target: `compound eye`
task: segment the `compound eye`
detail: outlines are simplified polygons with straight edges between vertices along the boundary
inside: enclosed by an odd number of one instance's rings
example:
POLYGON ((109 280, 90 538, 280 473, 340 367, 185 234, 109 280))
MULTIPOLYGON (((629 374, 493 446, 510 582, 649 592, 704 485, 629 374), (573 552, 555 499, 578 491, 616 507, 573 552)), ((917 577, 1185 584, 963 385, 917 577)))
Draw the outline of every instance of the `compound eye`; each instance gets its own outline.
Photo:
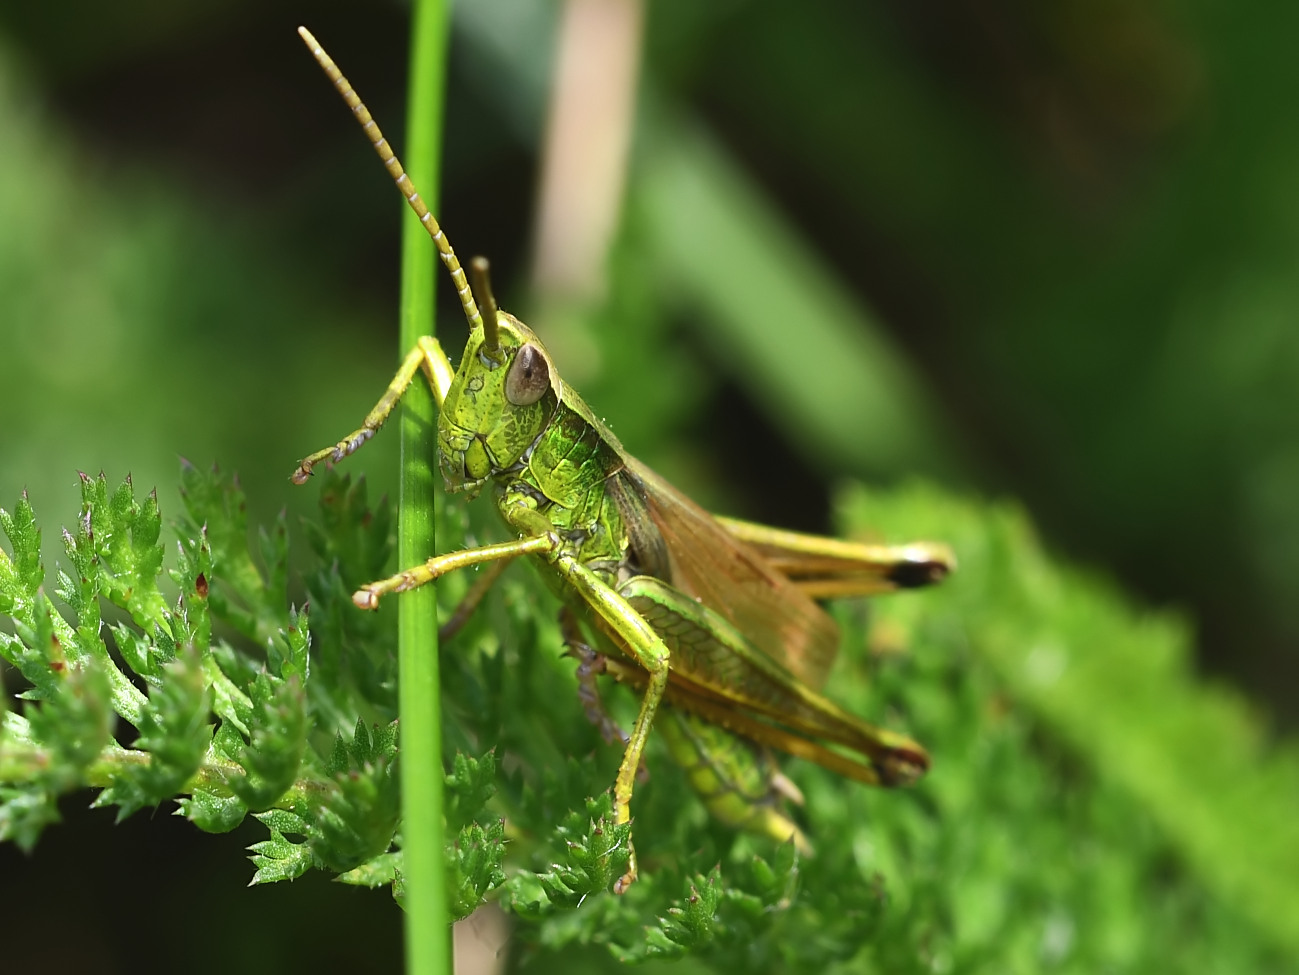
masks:
POLYGON ((505 394, 508 401, 515 406, 526 406, 534 404, 542 398, 550 387, 549 369, 545 358, 537 348, 530 344, 525 344, 519 350, 506 378, 505 387, 505 394))

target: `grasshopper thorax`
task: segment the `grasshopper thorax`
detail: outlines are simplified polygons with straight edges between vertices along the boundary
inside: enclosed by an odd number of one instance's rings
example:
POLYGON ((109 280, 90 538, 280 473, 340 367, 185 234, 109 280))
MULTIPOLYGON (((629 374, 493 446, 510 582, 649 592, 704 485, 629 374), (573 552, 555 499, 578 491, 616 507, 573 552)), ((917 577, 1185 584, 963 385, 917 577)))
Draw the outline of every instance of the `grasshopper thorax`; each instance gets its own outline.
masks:
POLYGON ((515 467, 527 454, 550 420, 560 400, 561 384, 548 352, 528 327, 508 313, 498 312, 495 342, 486 341, 483 327, 473 328, 455 377, 447 391, 439 417, 438 434, 439 463, 449 491, 464 491, 475 494, 487 480, 515 467))

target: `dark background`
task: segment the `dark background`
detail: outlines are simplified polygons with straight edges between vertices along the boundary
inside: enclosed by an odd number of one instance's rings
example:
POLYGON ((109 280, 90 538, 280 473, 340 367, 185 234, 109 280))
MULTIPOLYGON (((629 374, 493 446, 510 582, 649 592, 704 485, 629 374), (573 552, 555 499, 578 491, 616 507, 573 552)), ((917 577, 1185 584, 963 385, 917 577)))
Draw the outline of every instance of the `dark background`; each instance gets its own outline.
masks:
MULTIPOLYGON (((706 127, 771 204, 800 230, 810 257, 841 279, 903 358, 944 428, 944 449, 916 446, 916 468, 837 469, 768 422, 781 405, 729 370, 688 310, 666 305, 657 340, 696 363, 687 416, 629 417, 609 375, 582 385, 636 451, 727 509, 794 526, 828 529, 833 479, 848 472, 892 481, 918 472, 971 492, 1022 498, 1056 551, 1114 575, 1151 604, 1176 606, 1195 619, 1204 673, 1236 684, 1278 730, 1299 718, 1299 441, 1295 407, 1299 385, 1299 129, 1287 107, 1299 75, 1291 50, 1299 9, 1195 3, 882 3, 664 2, 649 5, 644 73, 647 98, 706 127), (678 443, 690 444, 695 464, 673 458, 678 443)), ((240 471, 254 521, 313 504, 285 482, 297 457, 353 427, 383 385, 394 362, 398 201, 292 30, 305 21, 340 62, 398 146, 403 122, 405 11, 394 5, 229 2, 0 6, 0 462, 0 506, 28 489, 54 562, 57 525, 75 516, 77 469, 132 475, 174 514, 177 455, 240 471)), ((5 902, 31 904, 25 928, 72 966, 81 955, 57 933, 69 917, 109 903, 93 939, 111 939, 147 914, 179 925, 187 915, 258 911, 281 933, 307 910, 340 911, 364 931, 377 911, 399 941, 396 911, 382 898, 308 877, 289 887, 239 891, 250 872, 232 852, 257 837, 203 838, 164 810, 116 828, 76 796, 64 804, 74 824, 47 833, 34 860, 0 850, 5 902)), ((462 254, 490 254, 503 304, 527 312, 525 270, 544 100, 552 44, 501 1, 455 32, 440 218, 462 254)), ((363 467, 380 488, 390 488, 395 444, 378 439, 363 467)), ((175 965, 193 941, 150 937, 159 965, 175 965)), ((232 945, 183 963, 199 969, 239 956, 232 945)))

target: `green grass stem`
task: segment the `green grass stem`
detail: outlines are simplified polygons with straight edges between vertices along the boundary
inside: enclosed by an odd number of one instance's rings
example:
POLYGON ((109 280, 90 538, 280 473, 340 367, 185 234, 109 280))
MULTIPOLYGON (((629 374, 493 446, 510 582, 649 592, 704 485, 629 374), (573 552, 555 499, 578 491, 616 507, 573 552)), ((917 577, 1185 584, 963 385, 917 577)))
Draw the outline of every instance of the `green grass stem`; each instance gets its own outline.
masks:
MULTIPOLYGON (((413 975, 451 971, 451 951, 443 863, 443 779, 435 591, 430 585, 399 599, 399 690, 407 971, 413 975)), ((418 0, 413 9, 405 165, 413 181, 433 209, 437 198, 449 13, 446 0, 418 0)), ((401 469, 398 562, 404 566, 419 563, 434 551, 434 499, 433 470, 435 414, 432 398, 424 384, 417 382, 403 399, 401 417, 401 469)), ((402 204, 400 354, 414 346, 418 337, 432 330, 436 261, 431 240, 402 204)))

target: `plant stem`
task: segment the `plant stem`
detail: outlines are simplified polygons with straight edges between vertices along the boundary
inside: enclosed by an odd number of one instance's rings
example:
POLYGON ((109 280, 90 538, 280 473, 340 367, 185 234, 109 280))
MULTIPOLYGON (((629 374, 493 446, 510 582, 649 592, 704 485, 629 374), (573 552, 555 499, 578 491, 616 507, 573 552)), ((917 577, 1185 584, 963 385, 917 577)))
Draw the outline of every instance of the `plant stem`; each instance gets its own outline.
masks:
MULTIPOLYGON (((406 594, 399 602, 399 691, 405 905, 406 971, 415 975, 451 972, 451 948, 444 876, 443 797, 436 603, 433 585, 406 594)), ((447 0, 417 0, 413 9, 405 163, 412 180, 432 208, 436 206, 449 16, 447 0)), ((434 551, 433 469, 435 418, 432 398, 424 384, 415 382, 401 402, 401 468, 398 561, 403 566, 420 563, 434 551)), ((414 347, 419 336, 432 332, 435 256, 431 240, 403 208, 400 329, 400 353, 414 347)))

